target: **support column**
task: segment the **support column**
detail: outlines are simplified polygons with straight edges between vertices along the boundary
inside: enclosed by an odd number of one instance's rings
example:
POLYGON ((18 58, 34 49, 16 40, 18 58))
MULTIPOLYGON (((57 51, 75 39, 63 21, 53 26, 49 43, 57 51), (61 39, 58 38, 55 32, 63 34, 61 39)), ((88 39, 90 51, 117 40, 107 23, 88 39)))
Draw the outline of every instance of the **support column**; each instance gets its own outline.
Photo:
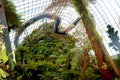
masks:
POLYGON ((12 52, 10 40, 9 35, 7 24, 5 14, 4 8, 1 0, 0 2, 0 25, 4 25, 5 27, 3 31, 3 37, 5 44, 7 52, 7 56, 8 55, 12 52))

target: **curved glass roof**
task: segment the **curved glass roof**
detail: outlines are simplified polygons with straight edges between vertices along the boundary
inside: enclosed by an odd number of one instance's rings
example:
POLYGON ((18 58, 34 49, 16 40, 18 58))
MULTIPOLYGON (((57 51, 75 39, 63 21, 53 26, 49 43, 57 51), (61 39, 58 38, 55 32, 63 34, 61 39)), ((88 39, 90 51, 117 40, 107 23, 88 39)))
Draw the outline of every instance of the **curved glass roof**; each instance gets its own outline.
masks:
MULTIPOLYGON (((21 21, 23 22, 23 23, 36 16, 40 14, 46 13, 55 14, 61 17, 62 22, 61 23, 62 26, 64 26, 64 28, 68 27, 71 23, 79 17, 78 13, 75 10, 72 4, 71 5, 71 0, 60 0, 58 1, 61 1, 61 4, 56 3, 58 0, 12 0, 16 7, 17 12, 21 15, 22 19, 21 21), (54 4, 51 3, 55 2, 54 3, 54 4)), ((116 51, 109 47, 109 43, 111 42, 106 31, 107 31, 107 25, 109 24, 113 27, 114 27, 117 32, 118 30, 118 35, 120 36, 120 4, 120 0, 89 0, 89 5, 88 9, 90 10, 91 14, 91 16, 94 20, 96 24, 96 27, 103 40, 105 45, 107 49, 110 53, 112 55, 113 54, 119 53, 119 51, 116 51)), ((79 37, 79 39, 85 38, 80 36, 87 36, 82 34, 86 33, 83 25, 81 21, 80 24, 78 24, 82 26, 75 27, 77 28, 73 30, 72 34, 77 35, 76 37, 79 37)), ((26 32, 32 32, 32 30, 38 27, 41 23, 45 22, 45 20, 40 20, 30 26, 27 30, 26 28, 26 32)), ((22 38, 27 34, 23 33, 24 34, 20 37, 22 38)), ((80 45, 83 42, 79 42, 80 45)), ((51 21, 47 19, 46 21, 51 21)))
MULTIPOLYGON (((20 13, 22 20, 20 20, 24 23, 28 21, 30 19, 42 14, 47 13, 54 14, 60 17, 61 19, 61 25, 65 27, 63 28, 66 28, 76 20, 79 16, 77 12, 75 10, 70 3, 70 2, 69 0, 66 4, 66 2, 61 0, 62 5, 61 3, 60 7, 58 4, 57 6, 57 3, 52 4, 53 1, 54 3, 54 0, 36 0, 38 1, 32 0, 12 0, 16 7, 16 9, 18 13, 19 15, 20 13), (53 5, 50 9, 48 9, 50 6, 53 5), (48 10, 47 12, 47 8, 48 10)), ((24 32, 25 32, 29 33, 27 35, 33 31, 35 29, 41 25, 43 23, 47 21, 48 22, 52 20, 49 19, 41 19, 39 20, 33 24, 32 23, 23 33, 23 35, 21 35, 20 43, 22 41, 21 39, 24 39, 22 38, 26 36, 26 34, 24 32)), ((13 38, 13 31, 11 35, 12 35, 13 38)))
MULTIPOLYGON (((112 55, 117 54, 119 53, 119 49, 118 51, 116 51, 111 47, 109 47, 110 42, 111 44, 111 39, 107 36, 109 36, 107 32, 108 28, 107 27, 108 24, 112 26, 115 30, 116 31, 118 31, 118 36, 120 36, 120 13, 119 15, 120 11, 120 0, 95 0, 95 1, 94 3, 90 3, 89 5, 89 9, 93 15, 95 20, 96 26, 98 27, 96 27, 103 40, 106 45, 106 47, 110 53, 112 55)), ((120 46, 117 46, 117 48, 118 50, 120 46)))

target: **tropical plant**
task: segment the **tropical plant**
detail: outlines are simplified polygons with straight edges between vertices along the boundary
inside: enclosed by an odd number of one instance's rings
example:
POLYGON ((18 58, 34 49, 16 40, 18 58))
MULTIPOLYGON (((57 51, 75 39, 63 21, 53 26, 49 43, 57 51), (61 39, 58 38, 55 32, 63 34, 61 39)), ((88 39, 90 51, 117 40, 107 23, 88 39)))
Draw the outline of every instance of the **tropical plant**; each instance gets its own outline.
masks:
POLYGON ((9 0, 2 0, 3 4, 4 4, 4 8, 7 22, 9 32, 11 30, 9 29, 14 29, 18 28, 21 22, 20 19, 21 21, 21 16, 17 13, 16 8, 17 7, 13 4, 15 3, 13 3, 9 0))
MULTIPOLYGON (((11 60, 8 60, 8 56, 6 55, 6 51, 5 44, 3 38, 3 31, 2 31, 4 27, 1 25, 0 26, 0 80, 4 80, 9 76, 8 72, 10 71, 10 67, 11 63, 10 65, 9 62, 11 60)), ((4 0, 1 2, 3 2, 5 10, 7 21, 9 31, 12 27, 13 28, 18 27, 18 23, 20 23, 20 17, 16 12, 15 7, 12 2, 11 2, 8 0, 4 0)))
MULTIPOLYGON (((32 80, 74 80, 78 79, 79 75, 79 70, 78 65, 75 65, 75 67, 73 70, 72 67, 71 63, 73 56, 74 58, 74 53, 71 52, 71 49, 75 47, 75 39, 72 37, 67 35, 63 35, 65 36, 60 38, 55 38, 57 34, 56 35, 52 35, 50 30, 50 26, 47 25, 48 29, 45 33, 44 28, 40 30, 40 28, 36 30, 24 40, 22 45, 16 50, 16 58, 17 64, 15 70, 15 72, 16 76, 12 75, 10 75, 9 79, 13 79, 27 80, 31 79, 32 80), (32 40, 28 41, 28 39, 29 38, 32 40)), ((59 37, 59 34, 58 35, 59 37)))
POLYGON ((118 31, 115 31, 113 27, 111 25, 107 25, 108 31, 106 32, 110 35, 108 37, 110 38, 112 42, 109 43, 109 45, 111 48, 112 46, 114 50, 119 51, 120 53, 119 49, 120 51, 119 46, 120 48, 120 45, 118 33, 118 31))
MULTIPOLYGON (((6 79, 9 75, 6 71, 1 68, 0 69, 0 80, 2 80, 6 79)), ((1 65, 1 64, 0 63, 0 65, 1 65)))
POLYGON ((10 71, 9 67, 10 67, 8 63, 9 62, 8 57, 6 53, 5 42, 4 44, 3 35, 3 30, 4 26, 0 25, 0 80, 3 80, 7 78, 7 76, 8 76, 10 75, 7 73, 9 69, 10 71))

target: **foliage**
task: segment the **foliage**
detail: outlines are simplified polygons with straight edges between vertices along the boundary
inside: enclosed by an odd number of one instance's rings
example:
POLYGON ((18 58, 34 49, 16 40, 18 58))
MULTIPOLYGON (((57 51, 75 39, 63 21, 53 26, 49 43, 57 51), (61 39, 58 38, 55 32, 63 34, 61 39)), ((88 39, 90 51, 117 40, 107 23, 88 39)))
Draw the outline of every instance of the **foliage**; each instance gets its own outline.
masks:
POLYGON ((92 68, 93 67, 88 67, 84 76, 86 80, 100 80, 100 76, 101 78, 100 74, 96 73, 97 71, 92 68))
MULTIPOLYGON (((113 59, 120 70, 120 54, 115 55, 118 57, 114 59, 113 59)), ((119 80, 120 78, 120 77, 119 77, 115 75, 115 76, 114 80, 119 80)))
POLYGON ((17 14, 16 7, 15 6, 11 1, 7 0, 3 0, 4 7, 5 11, 6 18, 8 26, 8 29, 12 29, 10 28, 14 29, 18 28, 20 23, 21 23, 20 18, 21 20, 20 15, 17 14))
POLYGON ((8 73, 6 72, 8 69, 7 67, 7 70, 5 65, 8 60, 8 56, 6 55, 6 51, 5 44, 3 40, 3 35, 2 26, 0 26, 0 80, 1 80, 5 79, 8 75, 8 73))
MULTIPOLYGON (((98 68, 96 57, 93 55, 89 54, 90 59, 90 63, 88 65, 85 69, 84 71, 84 67, 86 67, 84 65, 87 65, 87 60, 85 64, 84 62, 85 61, 81 60, 83 62, 79 63, 81 64, 80 70, 81 68, 80 75, 80 80, 100 80, 101 78, 101 76, 99 70, 99 66, 98 68), (84 63, 84 64, 83 64, 83 63, 84 63)), ((84 52, 84 54, 85 54, 85 53, 84 52)), ((85 58, 85 57, 84 56, 84 58, 85 58)))
MULTIPOLYGON (((60 38, 58 39, 51 37, 50 32, 48 31, 45 34, 43 29, 44 29, 43 27, 42 31, 39 31, 40 29, 35 30, 31 35, 26 38, 21 46, 17 49, 16 54, 16 59, 17 63, 14 73, 15 71, 15 75, 10 75, 9 79, 27 80, 77 80, 79 76, 79 69, 77 65, 76 66, 73 70, 72 68, 71 61, 74 55, 75 54, 71 52, 71 49, 75 47, 75 39, 73 37, 66 35, 64 35, 68 37, 66 38, 60 38), (32 39, 28 42, 28 38, 32 39), (30 42, 31 41, 33 42, 30 42)), ((48 26, 46 27, 50 28, 48 26)), ((49 30, 51 29, 47 29, 49 30)))
POLYGON ((115 31, 115 30, 112 26, 108 24, 107 26, 108 30, 107 29, 108 36, 111 40, 112 42, 109 43, 109 46, 113 48, 114 50, 119 51, 119 54, 114 55, 111 57, 115 57, 113 59, 117 65, 120 70, 120 62, 119 64, 120 60, 120 44, 119 40, 118 31, 115 31))
POLYGON ((0 55, 0 59, 2 59, 4 63, 8 61, 8 56, 6 54, 6 49, 5 49, 1 51, 0 55))
MULTIPOLYGON (((90 62, 87 67, 83 65, 87 65, 87 61, 85 61, 85 55, 84 57, 85 52, 84 54, 85 50, 86 49, 80 50, 79 48, 76 48, 72 49, 72 52, 76 53, 75 54, 73 59, 71 63, 72 63, 72 65, 80 64, 79 65, 78 67, 80 68, 80 73, 79 80, 100 80, 101 78, 98 65, 97 66, 97 61, 95 56, 93 54, 89 54, 90 60, 90 62)), ((89 50, 88 52, 90 53, 89 50)), ((74 66, 73 67, 74 69, 74 66)))
POLYGON ((9 72, 11 69, 10 68, 12 67, 9 65, 12 65, 8 62, 11 60, 8 60, 8 56, 6 54, 6 50, 5 48, 2 52, 1 50, 0 57, 0 80, 4 80, 5 79, 9 76, 9 72))
POLYGON ((0 67, 0 80, 2 80, 6 78, 6 77, 10 75, 2 69, 0 67))
MULTIPOLYGON (((120 45, 118 33, 118 31, 115 31, 113 27, 111 25, 107 25, 108 31, 106 32, 110 35, 108 37, 110 38, 112 42, 109 43, 109 45, 111 48, 112 46, 114 50, 118 51, 120 48, 119 49, 120 45)), ((120 52, 120 51, 119 50, 119 52, 120 52)))
POLYGON ((86 0, 72 0, 72 4, 73 2, 75 9, 76 7, 76 10, 81 16, 84 24, 86 28, 87 31, 89 29, 93 32, 94 36, 93 35, 92 39, 101 40, 101 38, 98 33, 96 29, 95 23, 93 17, 91 17, 91 15, 87 7, 88 7, 88 1, 86 0))
MULTIPOLYGON (((0 80, 5 80, 9 75, 9 73, 8 73, 10 70, 9 61, 7 59, 7 61, 4 59, 0 59, 0 80)), ((6 56, 3 56, 3 58, 6 58, 6 56)))
POLYGON ((115 59, 114 60, 119 68, 120 70, 120 54, 115 55, 118 57, 115 59))
MULTIPOLYGON (((106 55, 109 60, 110 61, 111 61, 112 66, 114 66, 114 69, 116 72, 117 73, 116 67, 112 61, 110 57, 108 57, 109 55, 107 52, 107 50, 106 50, 104 45, 103 42, 102 42, 100 37, 98 33, 97 32, 95 24, 93 21, 92 16, 91 18, 90 13, 88 9, 88 6, 87 1, 89 0, 79 0, 75 1, 77 0, 72 0, 75 7, 79 14, 81 15, 82 19, 83 22, 87 33, 90 40, 92 44, 92 46, 96 54, 98 62, 99 62, 99 67, 103 65, 102 62, 103 64, 104 59, 102 54, 105 54, 106 53, 106 55)), ((107 78, 107 76, 110 78, 108 75, 112 75, 111 71, 110 73, 106 73, 101 77, 107 78)), ((100 69, 101 74, 103 74, 102 71, 102 69, 100 69)), ((109 68, 108 69, 109 71, 109 68)))

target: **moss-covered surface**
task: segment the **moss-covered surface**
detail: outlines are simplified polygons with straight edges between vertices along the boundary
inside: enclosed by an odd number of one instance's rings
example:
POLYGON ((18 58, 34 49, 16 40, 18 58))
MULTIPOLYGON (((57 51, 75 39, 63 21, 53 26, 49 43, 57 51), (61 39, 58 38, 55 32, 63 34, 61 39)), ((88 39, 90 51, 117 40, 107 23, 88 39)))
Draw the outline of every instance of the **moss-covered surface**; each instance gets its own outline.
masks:
MULTIPOLYGON (((91 16, 90 17, 90 13, 88 9, 87 10, 88 5, 87 0, 72 0, 72 2, 74 5, 76 9, 76 10, 80 15, 81 16, 86 29, 89 29, 93 32, 94 36, 92 39, 101 40, 101 38, 98 33, 96 29, 95 23, 94 22, 91 16)), ((90 38, 90 37, 89 36, 89 38, 90 38)))
MULTIPOLYGON (((98 64, 100 68, 105 65, 102 63, 106 62, 105 59, 106 58, 102 56, 107 56, 107 58, 111 64, 117 74, 120 75, 120 74, 117 68, 112 60, 109 56, 109 54, 106 49, 98 33, 97 32, 95 24, 90 16, 90 13, 89 13, 87 0, 81 0, 75 1, 77 0, 72 0, 75 7, 79 14, 81 15, 82 19, 83 22, 87 33, 89 38, 92 45, 93 50, 94 49, 96 56, 97 59, 99 64, 98 64)), ((110 72, 109 68, 111 66, 107 67, 106 72, 104 75, 102 69, 100 69, 100 70, 102 77, 108 79, 106 78, 112 79, 112 75, 114 73, 110 72), (108 70, 109 72, 107 72, 108 70), (111 76, 109 76, 110 74, 111 76)))

